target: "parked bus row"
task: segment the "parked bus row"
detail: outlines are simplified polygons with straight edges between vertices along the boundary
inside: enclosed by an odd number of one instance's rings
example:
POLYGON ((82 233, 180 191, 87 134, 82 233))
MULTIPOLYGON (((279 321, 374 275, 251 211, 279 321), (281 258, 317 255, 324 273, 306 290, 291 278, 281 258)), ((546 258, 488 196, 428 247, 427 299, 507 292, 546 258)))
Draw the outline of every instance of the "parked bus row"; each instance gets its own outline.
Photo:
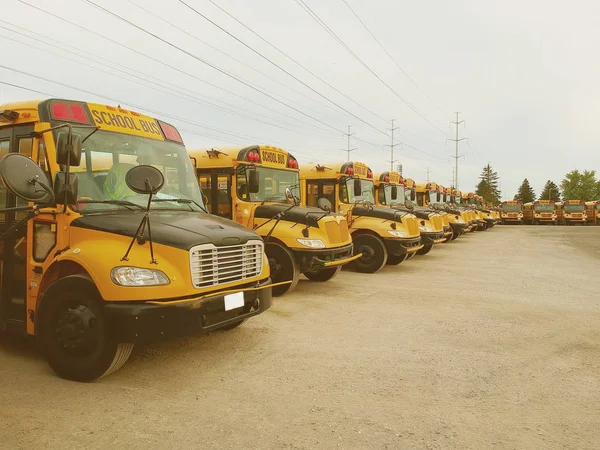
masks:
POLYGON ((547 199, 523 204, 518 201, 505 201, 500 205, 501 221, 502 224, 519 224, 538 225, 542 224, 563 225, 600 225, 600 201, 590 201, 586 202, 579 200, 568 200, 561 202, 554 202, 547 199))
POLYGON ((123 108, 69 100, 50 99, 0 105, 0 233, 0 330, 35 337, 44 356, 57 374, 70 380, 93 381, 115 371, 126 362, 135 345, 220 329, 231 329, 270 308, 272 296, 281 296, 294 289, 301 274, 314 282, 327 282, 345 268, 373 275, 387 265, 396 265, 429 252, 467 233, 486 230, 500 221, 498 213, 484 208, 482 198, 432 183, 417 183, 394 172, 376 172, 360 161, 303 163, 280 147, 254 146, 187 151, 175 126, 123 108))

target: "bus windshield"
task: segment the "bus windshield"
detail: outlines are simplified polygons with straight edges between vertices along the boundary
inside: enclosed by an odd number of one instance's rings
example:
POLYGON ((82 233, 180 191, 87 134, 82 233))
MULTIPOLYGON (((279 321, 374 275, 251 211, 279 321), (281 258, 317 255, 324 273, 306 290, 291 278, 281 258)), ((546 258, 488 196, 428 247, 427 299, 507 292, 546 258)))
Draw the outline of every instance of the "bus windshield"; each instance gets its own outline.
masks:
POLYGON ((584 210, 585 205, 581 204, 565 204, 564 206, 564 210, 567 212, 583 212, 584 210))
POLYGON ((439 192, 437 191, 428 191, 428 203, 431 204, 439 203, 441 198, 441 196, 439 192))
POLYGON ((400 204, 404 205, 405 201, 405 194, 403 186, 396 185, 397 189, 396 188, 397 195, 395 199, 392 198, 392 185, 388 184, 381 187, 380 190, 380 195, 379 199, 381 204, 385 205, 400 204))
POLYGON ((462 202, 462 197, 458 196, 453 196, 453 201, 455 204, 460 205, 462 202))
POLYGON ((340 182, 340 201, 344 203, 354 203, 366 201, 371 203, 375 203, 374 196, 374 184, 373 180, 367 180, 361 179, 361 195, 355 195, 354 190, 354 178, 348 178, 340 182))
POLYGON ((204 205, 200 190, 191 162, 183 145, 119 133, 98 130, 90 135, 82 144, 81 166, 71 168, 71 173, 78 173, 78 188, 79 204, 74 207, 83 214, 109 210, 121 211, 127 209, 146 209, 148 196, 135 193, 126 185, 125 176, 129 169, 139 165, 150 165, 160 170, 164 177, 164 184, 161 190, 153 197, 151 209, 161 209, 191 211, 203 211, 204 205))
POLYGON ((297 171, 278 169, 258 166, 257 168, 259 179, 259 192, 255 193, 248 193, 247 184, 247 177, 245 172, 238 172, 237 179, 237 193, 239 198, 244 201, 259 202, 267 201, 278 202, 287 202, 285 194, 286 188, 290 188, 294 196, 300 198, 299 181, 299 175, 297 171))
POLYGON ((546 212, 550 212, 554 211, 554 205, 552 204, 538 204, 534 205, 534 211, 546 212))
POLYGON ((522 205, 520 204, 503 204, 501 207, 502 210, 506 212, 520 212, 522 209, 522 205))

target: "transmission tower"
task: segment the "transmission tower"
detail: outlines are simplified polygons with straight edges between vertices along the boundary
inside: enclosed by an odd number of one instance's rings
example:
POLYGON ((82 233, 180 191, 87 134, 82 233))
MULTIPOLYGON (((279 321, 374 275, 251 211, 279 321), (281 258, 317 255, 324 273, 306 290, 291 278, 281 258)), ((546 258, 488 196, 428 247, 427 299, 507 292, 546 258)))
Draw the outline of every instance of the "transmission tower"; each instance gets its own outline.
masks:
POLYGON ((459 138, 459 124, 464 123, 464 119, 459 121, 459 116, 460 112, 456 112, 456 121, 450 122, 456 126, 456 135, 455 139, 449 139, 447 140, 455 142, 455 157, 451 157, 455 159, 455 167, 454 171, 453 180, 454 189, 458 189, 458 160, 464 155, 459 155, 459 142, 467 139, 467 137, 459 138))
POLYGON ((340 149, 343 151, 347 152, 347 161, 350 161, 350 152, 351 152, 358 149, 356 148, 351 148, 350 140, 353 135, 354 137, 355 133, 350 133, 351 125, 348 125, 348 132, 343 135, 347 137, 347 149, 340 149))

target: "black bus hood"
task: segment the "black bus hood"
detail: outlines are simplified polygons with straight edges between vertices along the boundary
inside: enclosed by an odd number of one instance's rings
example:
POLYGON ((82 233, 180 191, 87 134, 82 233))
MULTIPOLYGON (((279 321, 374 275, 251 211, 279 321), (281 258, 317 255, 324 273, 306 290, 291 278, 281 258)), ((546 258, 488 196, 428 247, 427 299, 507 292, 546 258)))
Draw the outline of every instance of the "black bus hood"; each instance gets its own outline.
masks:
MULTIPOLYGON (((211 243, 217 246, 221 246, 243 244, 250 240, 261 238, 253 231, 228 219, 204 213, 180 211, 162 211, 156 210, 150 212, 149 216, 153 243, 166 245, 186 251, 197 245, 211 243)), ((86 215, 76 219, 71 223, 71 227, 76 227, 133 237, 143 217, 143 211, 137 212, 124 212, 86 215)))
POLYGON ((394 220, 400 222, 403 215, 401 210, 393 209, 386 206, 382 206, 374 205, 368 208, 362 205, 355 205, 352 209, 352 215, 357 217, 359 216, 377 218, 387 220, 394 220))
POLYGON ((280 214, 282 214, 280 220, 301 224, 314 227, 318 227, 318 220, 326 214, 327 212, 315 207, 294 206, 290 209, 291 205, 283 203, 280 204, 274 203, 257 206, 255 210, 255 218, 271 219, 280 214))
POLYGON ((415 215, 418 219, 429 220, 430 214, 437 214, 437 211, 422 207, 416 207, 413 209, 408 208, 401 204, 394 204, 390 206, 394 209, 405 212, 415 215))

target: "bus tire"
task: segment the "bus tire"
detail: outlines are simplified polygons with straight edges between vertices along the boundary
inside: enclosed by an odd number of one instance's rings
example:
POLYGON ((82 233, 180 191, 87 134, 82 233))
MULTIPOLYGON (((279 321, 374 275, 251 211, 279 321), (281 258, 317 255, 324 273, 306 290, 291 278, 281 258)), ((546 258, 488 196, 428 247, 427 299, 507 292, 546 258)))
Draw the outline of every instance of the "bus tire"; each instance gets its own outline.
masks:
POLYGON ((388 258, 387 250, 383 241, 378 237, 367 234, 362 234, 353 239, 355 255, 362 252, 363 256, 352 263, 355 270, 362 273, 375 273, 385 266, 388 258))
POLYGON ((431 251, 433 247, 433 245, 427 245, 423 247, 416 252, 419 255, 425 255, 431 251))
POLYGON ((272 288, 272 295, 278 297, 294 289, 298 282, 300 274, 300 271, 296 261, 289 249, 277 243, 268 243, 265 247, 265 252, 269 262, 271 273, 271 279, 273 283, 277 283, 287 281, 291 281, 291 283, 272 288))
POLYGON ((83 276, 73 275, 64 278, 55 283, 44 296, 36 314, 36 335, 41 350, 52 369, 61 377, 72 381, 87 382, 97 380, 117 370, 127 361, 133 350, 135 344, 114 342, 109 337, 102 305, 103 301, 91 280, 83 276))
POLYGON ((502 218, 501 223, 502 225, 506 225, 506 221, 503 219, 502 218))
POLYGON ((407 259, 408 255, 408 253, 404 253, 406 254, 398 255, 389 255, 388 253, 388 258, 386 262, 387 265, 397 265, 401 263, 407 259))
POLYGON ((310 281, 323 282, 328 281, 336 276, 341 270, 342 266, 339 266, 331 268, 326 268, 321 270, 309 272, 304 272, 304 274, 310 281))

